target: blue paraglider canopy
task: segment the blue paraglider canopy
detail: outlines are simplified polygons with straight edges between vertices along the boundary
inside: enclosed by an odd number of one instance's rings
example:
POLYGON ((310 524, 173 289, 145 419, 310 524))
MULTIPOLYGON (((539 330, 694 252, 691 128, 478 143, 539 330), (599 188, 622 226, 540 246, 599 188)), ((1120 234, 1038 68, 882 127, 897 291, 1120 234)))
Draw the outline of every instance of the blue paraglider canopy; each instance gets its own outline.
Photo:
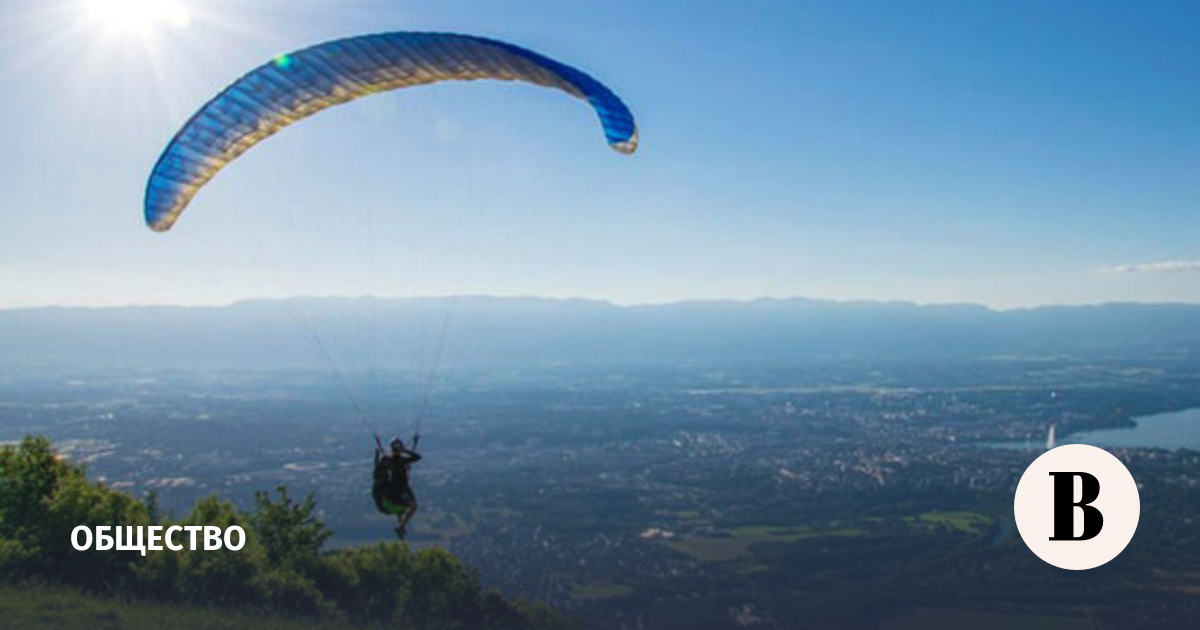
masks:
POLYGON ((336 40, 278 56, 241 77, 200 108, 175 135, 157 161, 148 180, 144 205, 145 223, 156 232, 170 229, 198 190, 223 167, 262 140, 290 124, 332 106, 374 93, 448 80, 494 79, 525 82, 557 89, 589 102, 599 117, 608 144, 622 153, 631 153, 637 148, 637 130, 631 112, 610 89, 580 70, 518 46, 486 38, 448 33, 392 32, 336 40))

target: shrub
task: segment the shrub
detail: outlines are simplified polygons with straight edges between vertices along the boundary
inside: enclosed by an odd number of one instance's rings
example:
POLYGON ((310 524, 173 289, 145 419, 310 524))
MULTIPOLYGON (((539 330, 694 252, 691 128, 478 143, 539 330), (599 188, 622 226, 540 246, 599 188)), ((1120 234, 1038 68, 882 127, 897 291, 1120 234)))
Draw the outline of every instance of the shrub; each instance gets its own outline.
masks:
POLYGON ((87 480, 85 469, 58 457, 45 437, 27 437, 18 445, 0 447, 0 578, 10 582, 37 581, 158 600, 179 601, 248 609, 290 616, 349 620, 411 629, 440 628, 552 629, 566 627, 562 619, 544 606, 509 602, 497 593, 480 594, 478 574, 443 549, 426 549, 414 554, 401 542, 328 552, 321 549, 332 533, 315 515, 315 503, 311 494, 301 502, 294 501, 283 487, 276 488, 277 501, 268 492, 257 493, 253 512, 245 513, 215 495, 199 499, 182 521, 161 520, 154 496, 145 501, 87 480), (76 551, 71 545, 71 532, 76 525, 143 526, 150 525, 187 525, 241 526, 247 534, 244 546, 238 551, 136 551, 76 551))

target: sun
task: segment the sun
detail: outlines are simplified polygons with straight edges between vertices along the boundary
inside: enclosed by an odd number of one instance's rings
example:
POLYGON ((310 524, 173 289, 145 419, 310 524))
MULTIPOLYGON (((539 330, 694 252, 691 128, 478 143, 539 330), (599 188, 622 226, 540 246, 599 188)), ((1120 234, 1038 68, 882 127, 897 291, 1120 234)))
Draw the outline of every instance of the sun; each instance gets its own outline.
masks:
POLYGON ((145 34, 162 25, 178 28, 185 28, 191 23, 191 14, 182 3, 171 0, 86 0, 83 4, 89 18, 106 30, 145 34))

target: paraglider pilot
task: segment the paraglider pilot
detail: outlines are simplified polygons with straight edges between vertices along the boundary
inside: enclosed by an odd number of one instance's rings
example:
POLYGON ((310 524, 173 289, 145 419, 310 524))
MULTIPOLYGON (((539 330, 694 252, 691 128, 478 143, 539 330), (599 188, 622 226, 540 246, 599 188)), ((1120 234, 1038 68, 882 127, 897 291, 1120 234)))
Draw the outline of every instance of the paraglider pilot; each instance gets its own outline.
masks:
MULTIPOLYGON (((377 436, 376 438, 375 463, 373 479, 372 494, 379 511, 397 516, 398 524, 395 530, 400 539, 405 538, 407 525, 417 511, 418 504, 409 482, 409 466, 422 458, 415 450, 407 448, 402 440, 398 437, 391 439, 389 452, 385 452, 377 436)), ((413 445, 414 449, 419 437, 414 435, 413 445)))

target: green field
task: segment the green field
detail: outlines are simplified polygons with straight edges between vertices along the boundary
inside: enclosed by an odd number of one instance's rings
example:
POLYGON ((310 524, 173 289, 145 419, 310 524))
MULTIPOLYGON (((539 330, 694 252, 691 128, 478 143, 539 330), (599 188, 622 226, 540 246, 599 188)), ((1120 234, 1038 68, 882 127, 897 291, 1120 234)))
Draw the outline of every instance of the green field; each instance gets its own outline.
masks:
POLYGON ((730 528, 721 532, 719 537, 691 537, 665 542, 669 547, 689 555, 702 562, 722 562, 745 559, 753 556, 752 546, 763 543, 787 543, 805 539, 828 537, 849 537, 865 535, 865 530, 850 526, 833 525, 825 527, 791 526, 745 526, 730 528))
POLYGON ((905 521, 915 526, 920 526, 938 529, 949 529, 972 535, 981 533, 993 525, 993 519, 977 512, 965 510, 957 511, 930 511, 915 516, 905 517, 905 521))
MULTIPOLYGON (((747 559, 754 556, 753 546, 765 543, 789 543, 809 539, 865 536, 882 527, 885 520, 877 518, 869 518, 860 523, 832 522, 817 526, 798 526, 754 525, 733 527, 719 531, 712 535, 685 536, 675 540, 664 541, 665 545, 703 562, 727 562, 747 559)), ((948 530, 976 536, 985 532, 995 523, 992 518, 975 511, 961 510, 957 511, 930 511, 898 519, 904 526, 924 530, 948 530)))
POLYGON ((1096 627, 1092 620, 1086 617, 1072 617, 1052 615, 1010 614, 948 609, 920 608, 880 624, 880 630, 924 630, 930 628, 970 628, 974 630, 1092 630, 1096 627))
POLYGON ((594 600, 609 599, 627 596, 634 592, 632 588, 626 585, 608 582, 592 582, 582 585, 576 586, 572 594, 574 598, 582 600, 594 600))
MULTIPOLYGON (((685 536, 672 540, 666 540, 661 543, 701 562, 731 564, 739 575, 748 575, 768 570, 774 563, 767 548, 755 547, 775 543, 793 543, 812 540, 868 536, 887 529, 887 520, 879 518, 867 518, 858 523, 833 521, 820 525, 790 526, 772 525, 746 525, 719 530, 710 535, 685 536)), ((957 511, 930 511, 903 517, 894 518, 889 521, 900 526, 930 533, 949 531, 972 535, 977 535, 987 532, 994 522, 992 518, 975 511, 961 510, 957 511)))
POLYGON ((316 621, 246 614, 226 609, 156 603, 123 601, 87 595, 67 588, 37 587, 21 587, 6 585, 0 587, 0 628, 51 628, 67 630, 110 630, 171 628, 181 630, 235 630, 244 628, 268 630, 315 630, 326 627, 335 630, 363 627, 329 620, 316 621))

